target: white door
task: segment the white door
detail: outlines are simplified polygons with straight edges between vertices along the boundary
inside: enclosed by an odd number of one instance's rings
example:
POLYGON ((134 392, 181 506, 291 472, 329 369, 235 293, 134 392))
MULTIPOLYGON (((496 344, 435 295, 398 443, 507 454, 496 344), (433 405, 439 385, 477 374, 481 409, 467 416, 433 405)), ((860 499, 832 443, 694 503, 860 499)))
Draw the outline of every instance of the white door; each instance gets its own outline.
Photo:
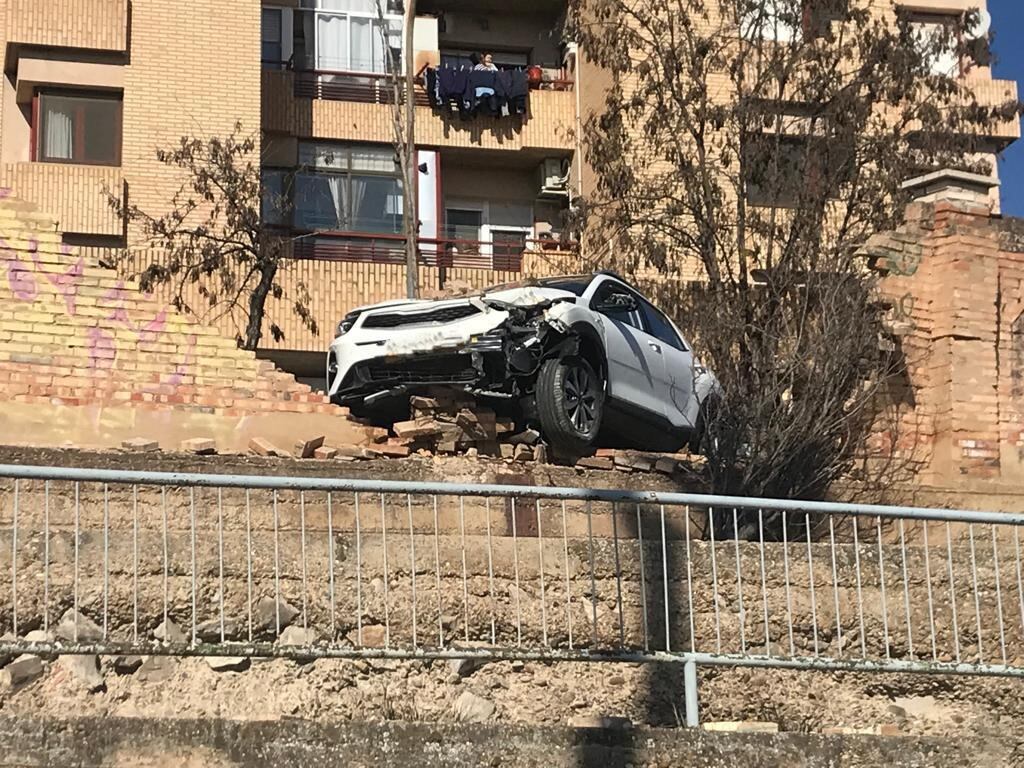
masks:
POLYGON ((600 314, 608 364, 609 394, 616 399, 660 417, 666 414, 660 396, 663 386, 665 366, 662 354, 662 344, 646 332, 643 308, 637 295, 616 280, 606 280, 598 286, 589 307, 600 314))

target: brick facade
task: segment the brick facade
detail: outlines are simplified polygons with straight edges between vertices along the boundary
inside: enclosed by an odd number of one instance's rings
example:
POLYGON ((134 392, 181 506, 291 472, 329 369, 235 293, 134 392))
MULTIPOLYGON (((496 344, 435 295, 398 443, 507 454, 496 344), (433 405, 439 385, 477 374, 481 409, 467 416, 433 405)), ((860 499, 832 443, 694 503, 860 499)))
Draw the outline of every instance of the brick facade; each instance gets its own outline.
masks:
POLYGON ((0 248, 6 271, 0 286, 0 397, 5 403, 0 430, 0 442, 54 442, 85 410, 97 423, 90 442, 112 443, 120 432, 167 440, 159 425, 174 414, 198 433, 217 438, 222 447, 243 449, 251 436, 264 435, 290 441, 304 432, 331 435, 334 439, 361 443, 371 434, 347 420, 347 411, 330 405, 324 396, 237 346, 214 329, 180 314, 171 307, 63 244, 55 221, 12 195, 8 189, 0 189, 0 248), (41 429, 44 422, 52 434, 25 434, 24 428, 41 429), (115 418, 117 425, 102 426, 104 412, 115 418), (119 418, 132 411, 133 419, 119 418))

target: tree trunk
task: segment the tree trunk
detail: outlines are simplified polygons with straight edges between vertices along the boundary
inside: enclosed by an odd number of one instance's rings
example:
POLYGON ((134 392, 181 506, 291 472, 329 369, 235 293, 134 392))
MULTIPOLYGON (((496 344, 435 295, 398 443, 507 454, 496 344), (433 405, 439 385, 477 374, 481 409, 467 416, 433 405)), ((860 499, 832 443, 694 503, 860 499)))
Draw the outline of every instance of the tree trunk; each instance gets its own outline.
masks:
POLYGON ((278 268, 277 261, 264 265, 260 273, 260 278, 249 299, 249 314, 243 348, 247 350, 256 351, 262 336, 262 325, 264 317, 266 300, 272 289, 278 268))

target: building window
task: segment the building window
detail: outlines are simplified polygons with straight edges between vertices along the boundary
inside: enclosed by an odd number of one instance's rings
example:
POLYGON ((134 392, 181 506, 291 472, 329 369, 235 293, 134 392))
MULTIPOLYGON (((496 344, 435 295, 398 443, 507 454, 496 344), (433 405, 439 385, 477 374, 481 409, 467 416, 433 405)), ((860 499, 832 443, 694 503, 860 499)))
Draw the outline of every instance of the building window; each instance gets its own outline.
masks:
POLYGON ((848 0, 752 0, 740 22, 740 31, 743 38, 750 41, 763 40, 785 43, 802 39, 811 39, 826 36, 830 33, 832 23, 848 17, 848 0))
POLYGON ((756 206, 791 208, 799 205, 802 195, 820 196, 823 191, 839 190, 840 186, 849 181, 853 170, 853 153, 850 147, 839 140, 797 135, 784 135, 762 134, 747 139, 744 143, 744 174, 746 197, 749 203, 756 206))
POLYGON ((295 174, 294 191, 294 223, 299 230, 312 230, 388 233, 399 233, 402 227, 403 198, 399 167, 393 146, 347 144, 330 142, 308 142, 300 144, 299 156, 300 170, 295 174))
POLYGON ((121 165, 122 96, 84 95, 44 92, 37 95, 34 122, 35 157, 38 161, 101 165, 121 165))
POLYGON ((946 77, 959 77, 962 73, 961 60, 959 52, 961 41, 961 15, 948 13, 910 13, 908 16, 917 44, 928 51, 928 66, 931 74, 946 77))
POLYGON ((301 15, 304 57, 303 67, 325 72, 360 72, 383 73, 387 71, 388 51, 397 65, 400 61, 402 45, 402 29, 401 4, 393 2, 384 2, 384 18, 382 23, 376 0, 303 0, 301 15))
POLYGON ((261 60, 264 68, 279 68, 284 62, 283 39, 283 10, 276 8, 262 8, 261 42, 261 60))
POLYGON ((261 212, 263 223, 269 226, 282 227, 290 225, 291 204, 290 199, 291 185, 289 181, 290 172, 280 169, 264 168, 261 172, 261 193, 262 199, 261 212))

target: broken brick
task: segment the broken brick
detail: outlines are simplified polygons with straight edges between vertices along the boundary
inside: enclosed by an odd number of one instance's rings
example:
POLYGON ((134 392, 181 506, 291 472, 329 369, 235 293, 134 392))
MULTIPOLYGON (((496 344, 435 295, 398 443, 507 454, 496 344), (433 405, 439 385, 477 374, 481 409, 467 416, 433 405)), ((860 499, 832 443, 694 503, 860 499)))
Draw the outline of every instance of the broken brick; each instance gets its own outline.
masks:
POLYGON ((121 447, 127 450, 139 452, 154 452, 159 450, 159 442, 141 438, 132 438, 121 443, 121 447))
POLYGON ((534 455, 534 460, 538 463, 548 463, 548 451, 547 446, 540 444, 535 446, 533 451, 534 455))
POLYGON ((479 415, 468 409, 461 409, 458 414, 455 422, 457 426, 461 428, 465 435, 470 440, 485 440, 490 438, 494 434, 482 424, 479 415))
POLYGON ((508 444, 500 444, 500 454, 502 458, 510 459, 514 458, 515 446, 508 444))
POLYGON ((421 410, 432 411, 437 410, 440 406, 438 399, 419 396, 414 396, 410 398, 410 408, 414 410, 421 410))
POLYGON ((434 421, 407 421, 395 423, 392 428, 396 436, 404 438, 407 437, 411 438, 431 436, 440 434, 443 428, 434 421))
POLYGON ((596 450, 594 455, 599 458, 605 458, 614 460, 617 451, 614 449, 600 448, 596 450))
POLYGON ((514 420, 506 418, 496 420, 495 425, 497 434, 507 434, 515 431, 515 424, 514 420))
POLYGON ((678 467, 678 463, 675 459, 667 457, 662 457, 657 460, 654 467, 657 472, 670 475, 675 473, 678 467))
POLYGON ((251 438, 248 446, 250 451, 257 455, 267 457, 277 457, 287 455, 275 446, 268 440, 259 437, 251 438))
POLYGON ((325 436, 321 435, 305 441, 300 441, 296 443, 293 452, 295 457, 305 459, 313 458, 316 450, 324 445, 325 440, 325 436))
POLYGON ((403 458, 407 457, 411 454, 411 450, 410 446, 385 444, 373 449, 385 457, 392 458, 403 458))
POLYGON ((534 458, 534 451, 530 446, 523 444, 519 444, 514 447, 513 459, 516 461, 532 461, 534 458))
POLYGON ((314 458, 322 460, 329 460, 338 457, 339 453, 338 449, 326 446, 322 446, 314 450, 314 458))
POLYGON ((507 442, 513 445, 532 445, 537 443, 540 438, 540 433, 531 428, 529 428, 507 439, 507 442))
POLYGON ((576 466, 583 469, 610 470, 614 469, 614 463, 612 459, 603 457, 594 456, 582 458, 576 462, 576 466))
POLYGON ((633 452, 617 451, 615 454, 614 462, 617 467, 639 471, 649 471, 653 469, 656 460, 651 457, 643 454, 633 452))
POLYGON ((437 452, 440 453, 454 454, 457 450, 457 445, 456 441, 447 440, 437 443, 437 452))
POLYGON ((207 438, 193 438, 182 442, 181 447, 182 451, 189 452, 198 455, 209 455, 216 454, 217 450, 215 440, 207 438))

